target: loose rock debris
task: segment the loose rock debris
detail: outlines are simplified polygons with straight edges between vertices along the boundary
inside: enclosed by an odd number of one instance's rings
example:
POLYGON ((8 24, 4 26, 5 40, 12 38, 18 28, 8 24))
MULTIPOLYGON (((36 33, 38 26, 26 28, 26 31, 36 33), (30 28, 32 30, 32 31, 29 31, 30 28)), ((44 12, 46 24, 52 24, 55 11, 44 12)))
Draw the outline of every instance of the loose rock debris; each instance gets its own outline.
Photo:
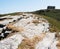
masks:
POLYGON ((60 47, 60 43, 55 36, 55 33, 50 32, 49 29, 49 25, 48 21, 41 17, 39 18, 35 16, 37 15, 31 14, 22 14, 24 15, 14 16, 6 16, 1 18, 6 18, 7 18, 7 19, 4 19, 2 22, 1 20, 0 24, 6 25, 4 27, 0 27, 0 38, 1 38, 5 38, 3 40, 1 39, 0 44, 0 49, 59 49, 60 47), (10 19, 8 19, 8 18, 12 18, 10 19), (10 37, 9 35, 10 33, 10 37))

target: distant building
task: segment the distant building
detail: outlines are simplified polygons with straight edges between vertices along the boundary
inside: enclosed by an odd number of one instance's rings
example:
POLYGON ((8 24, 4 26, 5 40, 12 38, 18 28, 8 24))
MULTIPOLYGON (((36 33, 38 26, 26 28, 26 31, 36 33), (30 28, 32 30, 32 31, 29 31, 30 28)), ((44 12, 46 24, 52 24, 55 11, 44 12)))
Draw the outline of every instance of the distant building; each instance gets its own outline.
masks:
POLYGON ((47 8, 48 10, 52 10, 55 9, 55 6, 48 6, 47 8))

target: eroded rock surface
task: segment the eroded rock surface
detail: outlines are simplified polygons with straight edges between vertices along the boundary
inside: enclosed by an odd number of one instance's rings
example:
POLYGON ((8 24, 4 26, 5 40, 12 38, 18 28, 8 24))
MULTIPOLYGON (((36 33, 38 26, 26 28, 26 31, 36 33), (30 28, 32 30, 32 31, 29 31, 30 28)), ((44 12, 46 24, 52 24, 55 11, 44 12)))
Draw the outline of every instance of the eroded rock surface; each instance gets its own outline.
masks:
MULTIPOLYGON (((56 40, 55 33, 53 33, 49 31, 49 24, 48 21, 43 18, 42 17, 38 19, 38 17, 36 17, 36 15, 33 14, 24 14, 19 16, 11 16, 12 18, 14 18, 13 20, 13 22, 6 25, 7 28, 12 30, 11 31, 14 31, 10 33, 10 36, 8 38, 6 38, 0 41, 0 49, 58 49, 58 47, 56 46, 58 44, 57 39, 56 40), (11 35, 14 32, 15 34, 11 35), (15 17, 15 18, 14 18, 15 17)), ((3 23, 4 24, 5 21, 4 22, 0 22, 0 23, 3 23)), ((8 17, 8 16, 5 16, 8 17)), ((6 20, 7 21, 7 20, 6 20)), ((11 20, 12 21, 12 20, 11 20)))

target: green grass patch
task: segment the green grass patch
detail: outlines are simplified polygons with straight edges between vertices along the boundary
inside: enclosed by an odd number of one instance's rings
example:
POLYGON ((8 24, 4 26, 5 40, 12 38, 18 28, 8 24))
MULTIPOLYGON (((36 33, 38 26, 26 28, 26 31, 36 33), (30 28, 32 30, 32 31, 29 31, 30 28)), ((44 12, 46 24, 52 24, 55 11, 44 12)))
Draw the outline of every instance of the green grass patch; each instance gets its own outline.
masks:
POLYGON ((34 13, 40 15, 44 15, 41 17, 43 17, 48 20, 49 24, 50 22, 50 28, 51 26, 50 30, 53 31, 58 31, 59 33, 60 29, 60 9, 51 10, 43 9, 44 10, 39 10, 32 13, 34 13))
POLYGON ((57 20, 47 16, 42 16, 46 19, 47 19, 50 24, 50 31, 52 31, 59 32, 60 30, 60 21, 57 21, 57 20))

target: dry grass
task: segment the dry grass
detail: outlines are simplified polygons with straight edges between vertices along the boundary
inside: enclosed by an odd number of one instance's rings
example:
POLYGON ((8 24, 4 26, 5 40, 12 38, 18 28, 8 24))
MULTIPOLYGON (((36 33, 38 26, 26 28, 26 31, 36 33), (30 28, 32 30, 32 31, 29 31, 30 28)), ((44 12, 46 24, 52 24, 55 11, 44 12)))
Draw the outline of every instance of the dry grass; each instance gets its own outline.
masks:
POLYGON ((24 28, 19 26, 20 27, 17 27, 11 24, 10 24, 6 26, 9 28, 7 29, 12 29, 12 31, 16 31, 20 32, 24 30, 24 28))
POLYGON ((22 42, 18 47, 18 49, 35 49, 36 42, 37 44, 39 41, 43 41, 42 40, 45 36, 45 34, 41 34, 40 36, 35 36, 35 37, 31 39, 25 38, 22 42))
POLYGON ((39 20, 33 20, 32 23, 39 23, 39 20))
POLYGON ((34 45, 33 42, 28 39, 24 39, 20 45, 19 44, 18 49, 34 49, 34 45))
POLYGON ((58 49, 60 49, 60 41, 58 41, 57 45, 56 45, 58 49))

